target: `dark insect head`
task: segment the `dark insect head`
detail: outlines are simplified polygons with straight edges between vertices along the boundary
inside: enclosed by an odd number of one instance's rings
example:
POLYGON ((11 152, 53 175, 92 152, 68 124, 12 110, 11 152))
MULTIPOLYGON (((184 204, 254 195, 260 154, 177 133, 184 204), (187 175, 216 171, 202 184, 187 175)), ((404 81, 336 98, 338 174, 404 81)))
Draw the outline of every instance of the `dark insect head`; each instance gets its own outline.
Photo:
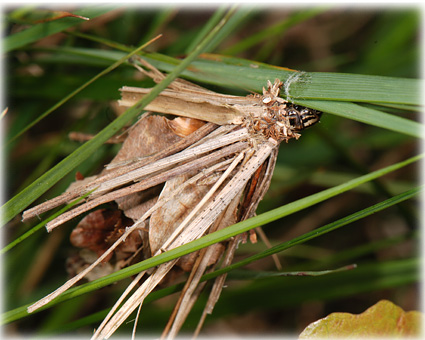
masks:
POLYGON ((318 123, 323 112, 312 109, 307 108, 296 104, 293 104, 287 107, 287 114, 291 128, 295 131, 300 131, 313 125, 318 123))

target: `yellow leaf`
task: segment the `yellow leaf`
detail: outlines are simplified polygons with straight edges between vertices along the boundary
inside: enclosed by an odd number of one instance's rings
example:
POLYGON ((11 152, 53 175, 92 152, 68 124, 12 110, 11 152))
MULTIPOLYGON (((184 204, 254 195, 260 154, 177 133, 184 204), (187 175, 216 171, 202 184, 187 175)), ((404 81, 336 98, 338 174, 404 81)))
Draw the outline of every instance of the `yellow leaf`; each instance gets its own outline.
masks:
POLYGON ((422 317, 422 313, 415 311, 406 312, 402 309, 391 302, 386 300, 382 300, 361 314, 355 315, 348 313, 333 313, 307 326, 300 335, 299 339, 324 338, 344 338, 395 337, 416 337, 420 335, 420 323, 422 317))

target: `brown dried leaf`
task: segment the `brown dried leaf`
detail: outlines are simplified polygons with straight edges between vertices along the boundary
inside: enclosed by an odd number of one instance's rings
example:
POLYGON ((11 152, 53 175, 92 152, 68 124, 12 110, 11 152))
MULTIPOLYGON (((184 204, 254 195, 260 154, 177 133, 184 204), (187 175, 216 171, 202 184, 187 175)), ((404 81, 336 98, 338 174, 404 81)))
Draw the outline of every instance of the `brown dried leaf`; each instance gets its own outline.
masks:
MULTIPOLYGON (((74 276, 81 272, 94 262, 125 232, 125 229, 133 224, 132 220, 124 216, 120 210, 115 210, 99 209, 92 212, 82 219, 70 235, 70 241, 75 247, 84 248, 78 254, 74 254, 67 259, 67 270, 70 275, 74 276)), ((134 231, 126 238, 125 242, 121 244, 111 253, 93 270, 85 278, 91 281, 112 273, 124 267, 133 260, 142 244, 142 236, 138 231, 134 231)))
MULTIPOLYGON (((88 267, 92 263, 97 259, 97 254, 94 252, 87 249, 82 249, 81 251, 67 258, 66 265, 66 269, 68 274, 72 277, 76 275, 88 267)), ((117 270, 111 263, 107 262, 102 262, 86 275, 85 277, 88 281, 92 281, 104 276, 111 274, 117 270)))
MULTIPOLYGON (((206 192, 211 188, 212 184, 204 185, 200 185, 193 183, 184 188, 177 197, 173 197, 160 208, 152 214, 150 221, 150 236, 149 238, 152 254, 156 253, 171 235, 175 229, 184 219, 190 212, 195 205, 205 196, 206 192)), ((160 197, 162 199, 166 199, 175 192, 175 190, 182 186, 190 176, 184 175, 173 179, 167 182, 162 191, 160 197)))
MULTIPOLYGON (((193 305, 204 287, 204 284, 200 284, 200 279, 205 272, 208 266, 216 264, 223 254, 226 248, 221 242, 213 245, 194 253, 196 256, 189 259, 181 258, 177 264, 186 271, 192 270, 189 277, 170 318, 164 330, 161 338, 173 338, 177 335, 193 305)), ((229 205, 217 219, 215 223, 211 226, 210 231, 211 232, 221 229, 233 224, 237 221, 238 209, 240 202, 240 196, 236 196, 229 205)), ((216 281, 209 299, 208 309, 212 309, 220 294, 224 279, 219 282, 216 281)), ((227 249, 231 254, 227 254, 233 257, 233 249, 227 249)))
POLYGON ((114 158, 111 163, 116 163, 150 155, 160 151, 182 139, 176 135, 169 129, 167 121, 169 120, 164 117, 151 115, 141 119, 130 128, 128 135, 120 150, 114 158))
MULTIPOLYGON (((117 163, 151 155, 160 151, 172 145, 182 139, 170 130, 166 118, 161 116, 147 116, 136 123, 130 130, 127 138, 119 151, 111 163, 117 163)), ((131 218, 135 221, 141 217, 155 202, 161 188, 156 187, 151 189, 123 197, 116 200, 118 206, 124 213, 127 217, 131 218)), ((104 170, 102 174, 106 173, 110 170, 104 170)))
MULTIPOLYGON (((201 200, 209 190, 218 177, 216 174, 210 175, 208 179, 201 182, 186 185, 178 195, 173 197, 175 191, 185 183, 191 176, 190 174, 177 177, 167 181, 160 195, 160 199, 168 200, 165 204, 152 214, 150 221, 149 232, 149 242, 152 254, 155 254, 169 238, 175 230, 192 210, 201 200)), ((190 271, 197 256, 196 252, 182 257, 179 261, 179 266, 186 271, 190 271)))
MULTIPOLYGON (((89 249, 100 255, 104 253, 105 250, 109 248, 111 244, 117 240, 124 229, 134 223, 131 220, 122 215, 122 211, 116 210, 99 209, 92 212, 82 219, 70 235, 71 244, 76 247, 89 249)), ((112 257, 112 253, 105 261, 106 263, 112 257)), ((115 251, 119 253, 119 248, 115 251)))

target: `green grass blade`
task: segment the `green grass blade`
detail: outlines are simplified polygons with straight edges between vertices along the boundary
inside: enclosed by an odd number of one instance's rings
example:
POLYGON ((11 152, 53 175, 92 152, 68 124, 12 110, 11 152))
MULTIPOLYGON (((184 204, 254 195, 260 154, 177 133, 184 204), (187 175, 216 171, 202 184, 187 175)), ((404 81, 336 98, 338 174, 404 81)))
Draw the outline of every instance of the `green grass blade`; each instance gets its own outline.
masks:
MULTIPOLYGON (((333 74, 318 74, 312 74, 310 78, 306 75, 302 76, 288 88, 285 87, 283 95, 289 94, 289 99, 299 104, 326 112, 331 113, 368 124, 405 134, 418 138, 422 137, 422 124, 384 112, 352 103, 347 101, 366 101, 368 97, 372 102, 389 105, 394 105, 394 99, 406 102, 397 105, 411 105, 415 100, 409 97, 418 90, 420 83, 415 80, 361 75, 333 74), (312 80, 316 77, 328 80, 322 84, 312 87, 316 82, 312 80), (407 98, 403 98, 400 88, 404 89, 407 98), (300 84, 304 84, 303 91, 299 88, 300 84), (344 84, 355 84, 349 88, 344 84), (310 97, 317 100, 304 100, 310 97), (373 93, 370 88, 377 88, 373 93)), ((255 78, 258 69, 254 69, 245 63, 240 62, 237 66, 225 64, 222 66, 216 65, 219 60, 209 62, 213 67, 206 68, 208 76, 211 72, 216 72, 213 77, 207 76, 200 77, 201 71, 197 72, 196 78, 194 72, 185 71, 186 76, 189 72, 191 78, 212 83, 217 76, 221 80, 216 83, 222 85, 221 74, 225 73, 227 78, 232 77, 230 85, 234 84, 236 79, 240 78, 239 87, 250 87, 259 92, 268 79, 275 77, 286 79, 293 77, 295 72, 284 70, 277 70, 268 66, 264 70, 260 66, 261 78, 255 78), (251 82, 255 79, 255 85, 251 82), (274 70, 268 75, 270 70, 274 70), (249 81, 248 77, 251 73, 249 81)), ((89 50, 68 48, 62 51, 77 54, 98 59, 108 57, 104 52, 89 50)), ((166 64, 162 61, 147 58, 159 67, 169 69, 169 62, 167 57, 166 64)), ((199 59, 193 63, 200 69, 207 62, 199 59)), ((232 62, 242 60, 235 58, 232 62)), ((120 52, 113 51, 117 56, 120 52)))
MULTIPOLYGON (((130 119, 139 113, 132 108, 126 111, 128 113, 120 116, 97 135, 97 136, 80 147, 70 155, 44 174, 7 202, 0 208, 1 222, 0 227, 9 221, 34 201, 45 192, 65 175, 86 159, 100 146, 109 138, 115 134, 130 119)), ((141 46, 108 68, 116 67, 127 59, 141 50, 145 46, 141 46)))
POLYGON ((326 270, 310 271, 267 271, 245 270, 234 270, 232 273, 231 279, 242 280, 252 280, 268 278, 276 277, 291 276, 321 276, 343 271, 355 269, 358 266, 354 265, 349 265, 338 268, 326 270))
MULTIPOLYGON (((304 243, 312 239, 320 236, 349 224, 358 220, 402 202, 415 196, 423 190, 423 186, 421 186, 408 191, 376 204, 331 223, 295 238, 287 242, 282 243, 250 257, 219 270, 209 274, 214 277, 237 268, 244 266, 250 263, 283 251, 296 245, 304 243)), ((211 278, 207 276, 206 279, 211 278)))
MULTIPOLYGON (((171 7, 167 8, 167 7, 162 8, 157 14, 154 15, 154 19, 152 23, 143 36, 143 39, 151 39, 161 32, 161 28, 169 22, 175 16, 176 12, 177 12, 175 8, 171 7)), ((144 41, 140 41, 140 45, 142 42, 144 41)), ((193 50, 189 50, 188 52, 192 51, 193 50)))
MULTIPOLYGON (((1 213, 2 225, 18 214, 63 177, 91 155, 99 147, 108 139, 118 132, 126 123, 137 116, 147 104, 151 101, 176 78, 186 67, 190 65, 193 61, 203 50, 220 30, 226 22, 233 14, 234 10, 230 9, 223 19, 198 46, 162 81, 154 87, 150 93, 145 96, 137 103, 126 111, 100 132, 92 139, 84 144, 54 167, 34 182, 3 205, 1 213)), ((138 52, 141 48, 137 48, 128 57, 138 52)))
POLYGON ((43 113, 35 120, 30 124, 29 124, 23 129, 9 140, 8 143, 12 142, 40 121, 46 117, 51 113, 63 105, 76 95, 82 91, 94 82, 103 76, 107 74, 125 62, 133 55, 139 52, 149 44, 149 42, 144 44, 135 50, 124 56, 95 76, 85 83, 69 93, 69 94, 43 113))
POLYGON ((399 244, 406 241, 412 240, 417 241, 419 236, 417 231, 413 231, 405 234, 383 239, 369 243, 364 244, 341 251, 339 253, 330 255, 326 257, 320 259, 320 262, 316 261, 313 263, 306 265, 311 269, 328 267, 340 263, 350 263, 347 261, 353 261, 353 259, 360 258, 363 256, 366 256, 375 254, 381 250, 386 249, 399 244))
MULTIPOLYGON (((207 83, 245 89, 253 91, 260 92, 268 80, 280 79, 286 83, 291 82, 282 92, 283 96, 293 100, 297 99, 301 100, 306 99, 329 100, 396 104, 421 105, 420 92, 422 81, 414 79, 355 74, 318 72, 297 72, 281 67, 274 66, 234 57, 228 57, 220 55, 204 55, 193 64, 194 67, 187 70, 181 74, 193 80, 207 83)), ((171 67, 172 59, 158 55, 150 55, 149 61, 160 69, 166 70, 171 67)))
POLYGON ((324 100, 334 100, 364 102, 376 102, 395 103, 416 105, 420 104, 420 97, 421 81, 413 79, 366 75, 336 73, 318 72, 302 74, 290 87, 290 96, 293 98, 316 98, 324 100), (328 92, 332 94, 328 99, 328 92), (322 91, 323 87, 327 90, 322 91))
MULTIPOLYGON (((6 37, 3 41, 3 52, 8 52, 32 43, 50 35, 63 31, 71 27, 81 24, 82 20, 78 18, 68 17, 59 20, 48 22, 38 24, 27 29, 6 37)), ((109 5, 97 5, 95 6, 88 7, 75 11, 73 14, 85 17, 92 19, 108 12, 115 8, 109 5)))
POLYGON ((198 33, 196 37, 192 40, 190 44, 186 49, 186 53, 190 52, 197 45, 202 41, 211 29, 217 25, 221 19, 226 10, 225 7, 219 7, 214 13, 205 25, 203 25, 201 30, 198 33))
MULTIPOLYGON (((298 200, 276 209, 267 212, 214 233, 205 236, 197 240, 171 250, 132 266, 126 268, 120 271, 120 273, 125 273, 125 276, 121 278, 116 277, 117 280, 127 277, 128 274, 132 275, 141 271, 171 260, 182 256, 218 242, 220 242, 254 228, 258 227, 289 215, 338 195, 354 188, 364 183, 371 181, 388 173, 396 170, 408 165, 421 159, 424 155, 419 155, 411 158, 407 160, 370 173, 359 177, 350 181, 298 200)), ((416 188, 409 191, 405 194, 399 195, 396 200, 404 200, 411 197, 421 190, 421 188, 416 188)), ((110 275, 117 274, 118 272, 110 275)))
POLYGON ((401 133, 418 138, 423 138, 422 132, 424 127, 423 124, 404 118, 377 110, 370 108, 364 107, 354 103, 345 102, 310 100, 308 101, 302 100, 300 101, 295 101, 296 103, 328 113, 331 113, 339 116, 382 128, 401 133))
MULTIPOLYGON (((422 103, 420 97, 421 81, 417 79, 402 78, 356 74, 317 72, 297 72, 293 70, 239 58, 210 54, 203 54, 202 57, 193 62, 192 67, 183 71, 181 75, 192 80, 215 85, 230 87, 252 91, 261 92, 267 81, 278 78, 287 83, 289 79, 290 85, 283 88, 282 95, 291 100, 329 100, 355 102, 378 103, 384 105, 407 105, 420 107, 422 103)), ((83 54, 87 57, 92 56, 96 62, 105 61, 109 58, 115 61, 123 56, 125 52, 112 51, 108 56, 103 50, 87 49, 68 47, 61 49, 70 53, 83 54)), ((169 72, 181 61, 168 56, 157 54, 147 54, 143 56, 158 69, 169 72)))
POLYGON ((48 222, 67 211, 80 202, 90 195, 93 191, 94 190, 92 190, 75 200, 68 204, 64 207, 44 220, 39 223, 35 226, 19 237, 0 250, 0 255, 5 253, 29 237, 37 231, 44 227, 48 222))
POLYGON ((257 303, 256 308, 282 308, 298 305, 308 301, 326 301, 339 299, 361 293, 377 291, 408 284, 417 283, 420 278, 420 261, 416 258, 405 259, 370 263, 359 266, 354 270, 350 270, 317 277, 287 277, 259 280, 254 281, 229 292, 223 291, 221 298, 227 302, 225 306, 216 305, 213 312, 217 316, 246 311, 246 302, 247 296, 254 297, 257 303))
POLYGON ((312 9, 307 9, 304 11, 297 12, 285 19, 256 33, 252 34, 246 38, 239 41, 235 43, 231 46, 220 51, 221 54, 228 55, 234 55, 242 52, 262 42, 267 41, 277 36, 283 36, 285 32, 291 27, 301 22, 313 17, 326 10, 323 8, 314 8, 312 9))
MULTIPOLYGON (((282 298, 274 304, 279 308, 297 305, 308 300, 323 301, 343 298, 353 294, 386 289, 415 282, 419 279, 418 268, 419 264, 417 259, 405 259, 363 264, 354 270, 333 273, 329 275, 312 277, 300 276, 282 279, 276 278, 276 282, 268 279, 266 284, 262 279, 254 281, 243 288, 239 287, 235 290, 223 290, 222 299, 226 301, 228 297, 232 298, 232 304, 216 304, 212 318, 223 317, 223 313, 227 314, 238 313, 239 306, 246 306, 241 302, 246 301, 246 296, 255 296, 259 293, 269 293, 259 298, 261 302, 263 297, 267 300, 276 299, 277 295, 282 298), (239 301, 235 303, 234 298, 236 294, 239 301), (291 294, 282 294, 282 292, 291 292, 291 294), (272 292, 268 287, 277 290, 272 292)), ((65 334, 70 331, 102 321, 109 310, 106 309, 65 325, 58 326, 53 330, 54 334, 48 334, 51 336, 57 334, 65 334)), ((184 287, 181 283, 169 287, 154 291, 145 299, 145 304, 180 291, 184 287)), ((198 314, 202 312, 203 305, 195 305, 193 312, 198 314)), ((151 316, 145 313, 144 322, 149 323, 151 316)), ((257 304, 252 303, 250 309, 263 308, 257 304)))
POLYGON ((232 35, 242 23, 246 21, 252 14, 252 9, 244 7, 245 8, 238 8, 235 13, 232 17, 226 24, 220 32, 220 33, 215 36, 214 40, 211 41, 205 52, 209 52, 213 50, 224 40, 228 37, 232 35))
MULTIPOLYGON (((421 155, 387 167, 357 178, 348 182, 301 199, 234 225, 205 236, 199 239, 166 252, 89 283, 71 289, 37 311, 40 311, 62 301, 90 292, 118 281, 145 270, 182 256, 218 242, 220 242, 244 232, 291 214, 340 194, 364 183, 401 168, 421 159, 421 155)), ((311 239, 337 228, 376 211, 410 198, 417 194, 423 188, 415 188, 406 193, 402 194, 355 214, 351 215, 337 223, 328 225, 272 248, 218 271, 214 272, 214 276, 218 275, 245 264, 270 255, 311 239)), ((5 324, 29 315, 26 310, 30 304, 5 312, 2 319, 5 324)))

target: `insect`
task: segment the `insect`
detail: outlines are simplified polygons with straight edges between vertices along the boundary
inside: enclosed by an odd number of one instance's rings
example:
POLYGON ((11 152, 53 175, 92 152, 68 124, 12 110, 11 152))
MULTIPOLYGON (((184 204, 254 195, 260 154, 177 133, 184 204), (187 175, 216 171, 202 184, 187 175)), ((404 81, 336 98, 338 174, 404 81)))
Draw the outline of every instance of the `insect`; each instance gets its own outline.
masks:
MULTIPOLYGON (((262 94, 252 94, 246 97, 219 94, 178 78, 144 109, 180 117, 172 120, 163 117, 147 114, 134 125, 116 158, 97 176, 80 183, 52 201, 44 203, 25 212, 23 218, 27 219, 77 197, 90 193, 85 202, 48 223, 48 231, 77 216, 105 203, 114 202, 133 223, 122 234, 98 259, 55 291, 28 308, 29 313, 46 304, 85 276, 99 264, 108 259, 115 250, 134 232, 141 233, 145 256, 155 256, 199 238, 205 234, 224 228, 253 216, 259 203, 268 189, 276 161, 279 143, 301 137, 300 132, 320 121, 321 112, 289 103, 278 95, 283 84, 278 78, 272 84, 269 80, 262 94)), ((199 281, 205 271, 217 264, 217 258, 222 258, 222 267, 230 264, 237 246, 245 236, 241 235, 221 244, 210 246, 195 253, 187 266, 190 273, 175 309, 162 336, 174 339, 204 284, 199 281)), ((140 272, 93 335, 93 339, 108 338, 120 326, 137 307, 142 305, 146 296, 178 266, 182 264, 182 259, 175 259, 158 266, 150 272, 144 271, 140 272), (122 304, 134 287, 136 291, 122 304)), ((206 315, 211 312, 220 294, 226 275, 224 274, 216 278, 196 332, 198 332, 206 315)), ((130 107, 151 90, 124 86, 121 90, 122 97, 118 104, 130 107)), ((145 69, 137 65, 138 69, 156 81, 163 79, 164 75, 142 59, 140 60, 145 69)))
POLYGON ((289 118, 289 123, 293 130, 298 131, 298 132, 303 130, 319 122, 322 114, 322 112, 312 109, 307 108, 302 106, 293 104, 287 108, 287 114, 289 118))

